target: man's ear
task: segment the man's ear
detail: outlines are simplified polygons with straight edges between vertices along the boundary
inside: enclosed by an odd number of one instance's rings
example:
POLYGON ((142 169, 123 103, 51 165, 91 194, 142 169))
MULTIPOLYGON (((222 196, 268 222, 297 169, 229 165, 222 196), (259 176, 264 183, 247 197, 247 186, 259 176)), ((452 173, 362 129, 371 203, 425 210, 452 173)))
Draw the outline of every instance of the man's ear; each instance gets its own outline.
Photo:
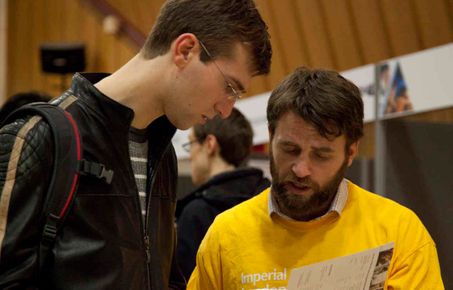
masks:
POLYGON ((209 156, 215 155, 216 153, 219 149, 220 148, 216 137, 214 135, 210 134, 209 134, 204 141, 204 144, 209 156))
POLYGON ((347 153, 348 163, 348 167, 351 166, 352 163, 354 159, 357 155, 358 154, 359 142, 361 141, 357 141, 353 143, 349 146, 347 153))
POLYGON ((198 40, 194 34, 190 33, 184 33, 177 37, 173 42, 171 47, 172 57, 174 62, 177 66, 181 68, 185 66, 196 56, 198 57, 200 52, 200 47, 198 43, 198 40))

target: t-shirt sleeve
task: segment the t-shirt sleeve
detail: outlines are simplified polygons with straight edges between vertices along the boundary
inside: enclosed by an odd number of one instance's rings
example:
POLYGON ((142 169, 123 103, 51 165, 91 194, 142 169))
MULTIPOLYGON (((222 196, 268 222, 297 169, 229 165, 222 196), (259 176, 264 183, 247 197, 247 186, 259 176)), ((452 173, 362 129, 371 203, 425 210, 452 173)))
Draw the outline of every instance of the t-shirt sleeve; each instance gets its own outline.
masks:
POLYGON ((441 278, 440 269, 437 252, 434 242, 428 242, 413 252, 413 253, 400 263, 397 269, 395 269, 394 274, 388 279, 387 283, 388 289, 440 289, 438 290, 445 289, 441 278))
POLYGON ((401 220, 401 225, 399 228, 400 237, 398 254, 395 258, 394 264, 387 280, 388 289, 445 289, 442 280, 440 269, 438 256, 435 243, 427 230, 415 213, 411 211, 407 211, 401 220))

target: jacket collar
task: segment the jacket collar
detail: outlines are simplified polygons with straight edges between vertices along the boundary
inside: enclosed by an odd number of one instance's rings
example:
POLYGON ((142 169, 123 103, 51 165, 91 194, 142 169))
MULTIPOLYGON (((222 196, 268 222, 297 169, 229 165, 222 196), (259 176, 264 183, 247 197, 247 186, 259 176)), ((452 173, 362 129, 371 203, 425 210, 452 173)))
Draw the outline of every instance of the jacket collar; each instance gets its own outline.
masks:
POLYGON ((113 128, 126 127, 128 131, 134 115, 133 110, 119 103, 105 95, 93 85, 109 75, 106 73, 77 73, 73 76, 71 88, 69 93, 74 94, 79 100, 87 104, 88 108, 93 109, 92 112, 98 116, 106 119, 107 123, 111 123, 113 128))
MULTIPOLYGON (((93 85, 109 75, 106 73, 76 73, 73 78, 71 87, 69 93, 77 96, 79 100, 87 104, 89 108, 92 108, 95 114, 106 119, 108 123, 112 124, 112 128, 123 128, 127 134, 134 116, 134 111, 131 109, 119 103, 105 95, 93 85)), ((168 144, 176 131, 176 127, 172 124, 170 122, 166 116, 161 116, 148 125, 147 130, 148 136, 152 136, 155 138, 149 138, 149 142, 156 145, 157 148, 161 148, 168 144)))

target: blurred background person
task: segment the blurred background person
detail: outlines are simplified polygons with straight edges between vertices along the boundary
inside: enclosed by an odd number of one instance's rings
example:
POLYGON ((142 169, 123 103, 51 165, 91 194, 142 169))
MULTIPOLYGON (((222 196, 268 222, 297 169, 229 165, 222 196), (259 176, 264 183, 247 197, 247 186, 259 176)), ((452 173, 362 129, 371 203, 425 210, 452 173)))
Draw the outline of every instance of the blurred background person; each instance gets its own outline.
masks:
POLYGON ((15 110, 24 105, 29 103, 42 101, 45 102, 49 101, 52 97, 44 93, 33 91, 28 92, 22 92, 11 96, 3 105, 0 109, 0 122, 1 124, 5 118, 11 113, 15 110))
POLYGON ((195 266, 196 252, 207 230, 217 215, 222 212, 248 199, 270 186, 270 181, 264 176, 262 170, 245 166, 251 153, 253 137, 253 131, 249 122, 239 110, 234 107, 231 115, 225 119, 217 117, 208 121, 203 125, 197 125, 192 128, 189 137, 189 141, 183 145, 184 149, 190 153, 192 183, 199 187, 178 201, 176 213, 178 238, 177 249, 177 261, 187 281, 195 266))

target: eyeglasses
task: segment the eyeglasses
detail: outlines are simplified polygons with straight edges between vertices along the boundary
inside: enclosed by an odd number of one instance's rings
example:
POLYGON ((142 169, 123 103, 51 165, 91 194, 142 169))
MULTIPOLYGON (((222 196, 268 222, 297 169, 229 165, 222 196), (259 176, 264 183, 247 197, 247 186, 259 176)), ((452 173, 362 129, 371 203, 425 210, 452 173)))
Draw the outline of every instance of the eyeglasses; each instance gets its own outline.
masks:
POLYGON ((200 45, 211 60, 214 64, 224 79, 225 82, 230 91, 229 94, 228 99, 233 101, 237 101, 237 100, 242 98, 241 94, 233 86, 228 80, 226 76, 220 68, 201 40, 199 40, 200 45))
POLYGON ((197 140, 194 140, 190 141, 181 145, 184 150, 189 153, 190 153, 191 148, 193 143, 198 142, 197 140))

